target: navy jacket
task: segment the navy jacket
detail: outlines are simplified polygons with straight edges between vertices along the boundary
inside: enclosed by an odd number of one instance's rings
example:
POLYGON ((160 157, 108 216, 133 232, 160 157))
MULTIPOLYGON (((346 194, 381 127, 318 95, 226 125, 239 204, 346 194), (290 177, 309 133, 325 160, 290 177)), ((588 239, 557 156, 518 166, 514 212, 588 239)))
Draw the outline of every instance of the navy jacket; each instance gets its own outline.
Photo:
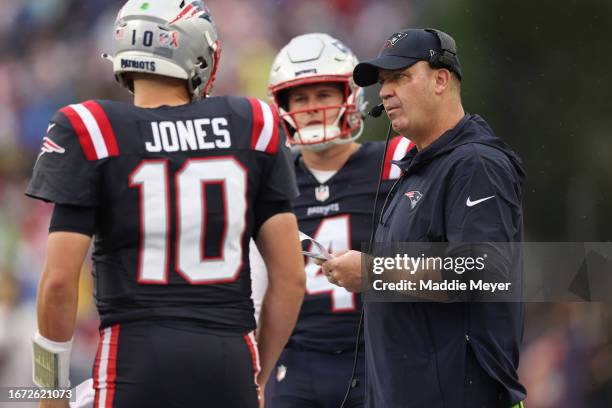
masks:
MULTIPOLYGON (((526 392, 518 380, 519 347, 523 336, 524 312, 522 302, 491 303, 439 303, 429 302, 377 303, 366 304, 365 327, 368 408, 447 407, 461 406, 464 399, 464 376, 467 347, 471 347, 480 366, 507 390, 509 399, 513 404, 525 399, 526 392)), ((403 175, 390 193, 376 232, 376 242, 516 242, 522 240, 522 220, 521 185, 524 175, 518 156, 496 136, 486 122, 477 115, 466 114, 460 122, 420 153, 415 147, 397 164, 403 169, 403 175)), ((510 269, 498 271, 501 280, 511 280, 517 288, 522 285, 522 258, 519 252, 510 257, 510 269)))

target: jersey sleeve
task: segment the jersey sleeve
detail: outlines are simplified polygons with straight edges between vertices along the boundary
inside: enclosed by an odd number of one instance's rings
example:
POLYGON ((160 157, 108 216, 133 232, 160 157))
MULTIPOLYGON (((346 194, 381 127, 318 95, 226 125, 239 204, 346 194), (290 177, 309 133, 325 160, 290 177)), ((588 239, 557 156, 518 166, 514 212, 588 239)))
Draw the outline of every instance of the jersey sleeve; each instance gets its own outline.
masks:
POLYGON ((26 191, 26 196, 54 203, 90 207, 97 206, 99 198, 98 193, 98 169, 94 160, 88 160, 74 128, 71 122, 64 112, 58 111, 53 117, 48 127, 47 134, 43 137, 41 150, 34 166, 33 174, 26 191))
POLYGON ((57 232, 61 231, 66 232, 74 232, 83 234, 91 237, 95 233, 96 209, 92 207, 75 206, 71 205, 55 204, 54 207, 49 228, 49 232, 57 232))
POLYGON ((263 300, 268 284, 268 277, 265 263, 256 245, 254 240, 250 240, 249 247, 249 254, 252 289, 252 294, 251 296, 253 300, 255 312, 255 318, 258 322, 263 300))
MULTIPOLYGON (((380 185, 380 190, 379 199, 377 205, 377 214, 378 214, 386 197, 401 176, 402 172, 399 166, 393 163, 393 161, 400 160, 415 146, 410 140, 400 135, 393 138, 390 141, 383 159, 382 179, 380 185)), ((380 173, 380 163, 376 170, 377 180, 380 173)), ((384 143, 380 142, 383 147, 380 154, 381 156, 384 151, 384 143)), ((378 164, 381 161, 378 158, 378 164)))
POLYGON ((258 196, 258 200, 273 201, 292 200, 298 196, 298 192, 292 159, 288 145, 286 141, 286 136, 281 126, 277 112, 273 107, 256 98, 248 98, 252 112, 251 149, 260 152, 265 156, 264 162, 263 181, 258 196))
POLYGON ((393 137, 389 143, 384 159, 383 172, 383 181, 394 180, 398 179, 401 175, 401 170, 393 161, 401 160, 414 145, 410 140, 400 135, 393 137))
POLYGON ((297 187, 292 158, 287 147, 283 145, 274 156, 267 164, 264 177, 265 179, 257 199, 267 201, 277 201, 292 200, 298 197, 299 193, 297 187))

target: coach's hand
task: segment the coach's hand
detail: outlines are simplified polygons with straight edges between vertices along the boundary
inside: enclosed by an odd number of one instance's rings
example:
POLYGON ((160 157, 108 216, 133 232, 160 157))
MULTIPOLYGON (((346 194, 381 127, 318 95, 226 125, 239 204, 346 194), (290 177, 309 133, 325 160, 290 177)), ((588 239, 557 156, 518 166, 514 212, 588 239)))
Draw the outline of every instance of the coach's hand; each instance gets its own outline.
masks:
POLYGON ((322 270, 330 283, 346 288, 350 292, 359 292, 363 291, 362 284, 361 261, 362 253, 357 251, 352 250, 341 254, 334 254, 333 258, 327 261, 322 264, 322 270))

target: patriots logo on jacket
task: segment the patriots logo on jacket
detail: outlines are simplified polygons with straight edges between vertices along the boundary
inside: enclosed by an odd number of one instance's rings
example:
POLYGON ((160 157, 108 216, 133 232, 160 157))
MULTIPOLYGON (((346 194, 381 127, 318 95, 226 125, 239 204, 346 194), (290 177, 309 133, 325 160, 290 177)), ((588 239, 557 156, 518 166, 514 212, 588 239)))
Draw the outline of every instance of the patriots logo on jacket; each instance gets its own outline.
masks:
POLYGON ((403 194, 406 196, 410 199, 411 205, 411 209, 415 208, 417 204, 423 196, 423 194, 419 191, 410 191, 403 194))

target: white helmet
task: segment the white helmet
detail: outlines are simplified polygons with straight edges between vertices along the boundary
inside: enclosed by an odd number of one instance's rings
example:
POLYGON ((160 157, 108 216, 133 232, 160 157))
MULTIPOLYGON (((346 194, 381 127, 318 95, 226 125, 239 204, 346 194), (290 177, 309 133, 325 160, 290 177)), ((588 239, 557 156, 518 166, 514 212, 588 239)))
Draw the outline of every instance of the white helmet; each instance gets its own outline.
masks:
POLYGON ((273 63, 269 79, 268 93, 278 110, 290 142, 295 146, 302 146, 315 150, 321 150, 333 144, 348 143, 358 138, 362 132, 366 106, 363 95, 363 90, 354 83, 352 76, 353 70, 358 61, 352 51, 338 40, 324 33, 312 33, 294 37, 278 54, 273 63), (300 127, 292 116, 303 111, 289 112, 287 90, 300 85, 328 82, 345 84, 345 99, 342 105, 321 108, 325 115, 327 111, 340 109, 337 117, 332 124, 324 124, 305 127, 300 127))
POLYGON ((219 60, 220 48, 216 27, 208 8, 203 1, 179 0, 129 0, 121 9, 116 20, 114 30, 114 56, 102 55, 113 62, 113 69, 117 79, 122 85, 132 90, 132 85, 124 74, 128 72, 138 72, 154 74, 186 80, 192 99, 196 100, 207 96, 211 90, 219 60))

